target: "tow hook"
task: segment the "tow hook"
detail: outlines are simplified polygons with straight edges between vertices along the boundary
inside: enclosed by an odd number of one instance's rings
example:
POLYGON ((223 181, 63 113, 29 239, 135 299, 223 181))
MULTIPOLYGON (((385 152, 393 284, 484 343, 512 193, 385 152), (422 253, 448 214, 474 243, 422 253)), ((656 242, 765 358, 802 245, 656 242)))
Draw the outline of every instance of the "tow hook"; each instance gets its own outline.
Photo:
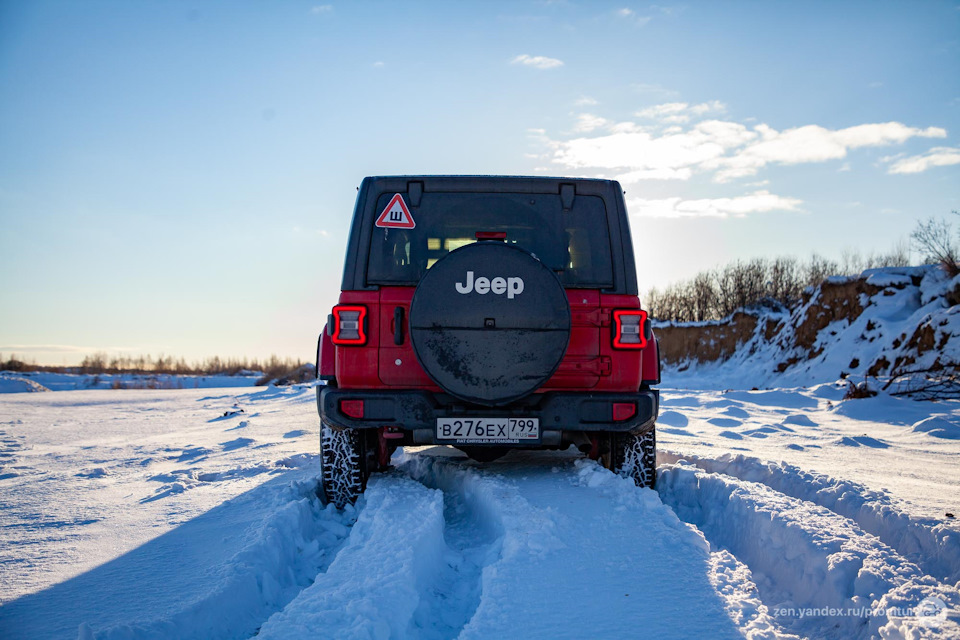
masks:
POLYGON ((393 451, 396 447, 388 444, 388 440, 402 439, 404 435, 399 427, 389 427, 385 426, 378 429, 377 450, 377 462, 381 471, 390 467, 390 461, 393 451))
POLYGON ((587 454, 589 459, 594 460, 598 460, 600 456, 599 445, 599 438, 595 435, 589 435, 591 445, 589 453, 587 454))

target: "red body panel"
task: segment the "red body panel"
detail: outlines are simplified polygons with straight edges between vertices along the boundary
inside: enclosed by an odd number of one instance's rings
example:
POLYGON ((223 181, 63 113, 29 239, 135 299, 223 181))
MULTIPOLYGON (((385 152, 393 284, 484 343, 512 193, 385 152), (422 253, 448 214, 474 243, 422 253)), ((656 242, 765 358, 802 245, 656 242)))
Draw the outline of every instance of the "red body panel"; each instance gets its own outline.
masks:
POLYGON ((410 305, 415 289, 410 287, 380 287, 380 338, 378 378, 384 386, 398 386, 406 388, 436 388, 418 362, 410 339, 408 322, 410 305), (395 330, 395 311, 398 307, 402 309, 403 317, 403 342, 400 346, 394 344, 395 330))
POLYGON ((642 380, 648 384, 659 384, 660 378, 658 346, 658 341, 654 338, 653 340, 649 340, 647 346, 643 351, 642 372, 642 380))
MULTIPOLYGON (((325 332, 321 345, 321 375, 331 375, 334 371, 340 388, 375 389, 391 388, 440 390, 430 379, 417 360, 409 336, 408 322, 410 305, 415 289, 411 287, 382 287, 377 291, 346 291, 341 293, 340 304, 360 304, 367 308, 367 343, 362 346, 334 346, 325 332), (403 344, 395 345, 395 315, 397 307, 402 309, 403 344)), ((593 290, 569 289, 567 293, 572 317, 570 339, 566 353, 557 371, 538 392, 557 390, 581 390, 620 392, 638 390, 643 380, 651 381, 659 378, 656 340, 651 340, 645 349, 614 349, 611 318, 613 309, 640 309, 639 297, 627 295, 605 295, 593 290)))
POLYGON ((320 338, 320 350, 318 366, 318 376, 325 379, 336 374, 335 368, 336 356, 335 349, 328 331, 326 324, 320 338))

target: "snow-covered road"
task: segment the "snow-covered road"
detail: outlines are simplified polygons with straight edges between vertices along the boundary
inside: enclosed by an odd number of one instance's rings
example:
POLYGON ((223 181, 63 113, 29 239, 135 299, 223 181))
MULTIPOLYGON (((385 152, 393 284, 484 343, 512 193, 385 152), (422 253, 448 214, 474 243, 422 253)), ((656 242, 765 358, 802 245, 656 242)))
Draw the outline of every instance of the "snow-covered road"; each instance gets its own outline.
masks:
POLYGON ((960 441, 947 437, 958 422, 960 404, 926 404, 879 399, 842 402, 828 388, 766 392, 665 391, 658 492, 639 489, 574 452, 516 452, 484 466, 442 447, 398 451, 391 472, 374 476, 358 507, 339 512, 317 500, 316 416, 312 388, 252 390, 84 391, 0 396, 0 638, 497 638, 544 637, 777 638, 960 637, 960 528, 942 514, 958 499, 960 441), (884 491, 875 481, 881 465, 895 470, 884 491), (934 417, 939 434, 914 427, 934 417), (886 447, 845 444, 872 437, 886 447), (909 470, 914 456, 927 463, 909 470))

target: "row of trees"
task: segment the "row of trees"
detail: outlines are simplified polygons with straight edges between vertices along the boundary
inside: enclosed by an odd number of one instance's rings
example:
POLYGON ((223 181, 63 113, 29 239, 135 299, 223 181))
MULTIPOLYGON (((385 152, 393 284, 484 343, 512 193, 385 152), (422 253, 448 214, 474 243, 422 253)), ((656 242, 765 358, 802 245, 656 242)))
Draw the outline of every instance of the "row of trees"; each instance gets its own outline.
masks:
MULTIPOLYGON (((960 229, 955 228, 953 222, 956 218, 932 217, 918 222, 910 237, 910 243, 901 242, 888 253, 872 253, 865 256, 856 251, 846 251, 838 262, 814 254, 807 262, 790 257, 736 261, 719 268, 699 273, 692 279, 673 284, 661 290, 655 288, 649 291, 644 302, 654 318, 681 322, 719 320, 740 309, 761 305, 788 307, 796 302, 805 287, 818 285, 832 275, 855 276, 870 268, 909 266, 911 249, 915 251, 923 264, 939 264, 951 277, 960 274, 960 229)), ((953 210, 951 216, 960 216, 960 211, 953 210)))
POLYGON ((650 289, 644 300, 645 306, 656 319, 684 322, 722 319, 739 309, 761 306, 788 307, 798 301, 802 292, 807 286, 820 284, 827 277, 835 275, 857 275, 866 269, 888 266, 906 266, 910 264, 908 247, 901 244, 888 253, 863 256, 857 252, 845 252, 840 261, 831 260, 815 254, 805 262, 793 257, 758 258, 747 261, 738 260, 716 269, 700 272, 692 279, 673 284, 663 289, 650 289))
POLYGON ((304 362, 291 358, 281 358, 275 355, 263 360, 246 358, 230 358, 210 357, 200 361, 189 363, 183 358, 161 355, 156 358, 150 355, 125 356, 119 355, 111 356, 104 352, 99 352, 84 357, 79 367, 48 367, 21 361, 14 355, 5 361, 0 353, 0 370, 17 371, 28 371, 35 370, 90 374, 109 374, 128 373, 151 374, 157 373, 187 375, 234 375, 243 371, 260 372, 276 377, 302 366, 304 362))

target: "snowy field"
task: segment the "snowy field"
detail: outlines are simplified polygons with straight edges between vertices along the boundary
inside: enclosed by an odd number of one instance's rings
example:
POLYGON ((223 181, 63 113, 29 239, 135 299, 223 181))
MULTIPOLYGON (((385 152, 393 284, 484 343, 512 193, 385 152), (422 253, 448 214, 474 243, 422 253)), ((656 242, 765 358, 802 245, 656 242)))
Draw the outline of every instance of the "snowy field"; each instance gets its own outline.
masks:
POLYGON ((663 390, 657 492, 639 489, 572 451, 515 453, 483 466, 442 447, 397 452, 392 472, 374 476, 360 504, 343 512, 321 505, 315 494, 319 469, 315 396, 310 386, 245 389, 97 390, 0 394, 0 639, 80 638, 576 638, 609 637, 708 638, 960 638, 960 526, 946 514, 960 511, 960 402, 922 403, 887 397, 842 401, 842 388, 823 385, 801 390, 735 391, 663 390))
POLYGON ((0 371, 0 393, 12 393, 75 390, 96 389, 166 389, 244 387, 254 386, 257 381, 263 377, 263 372, 246 372, 235 375, 186 375, 164 374, 71 374, 36 371, 17 372, 7 371, 0 371))

